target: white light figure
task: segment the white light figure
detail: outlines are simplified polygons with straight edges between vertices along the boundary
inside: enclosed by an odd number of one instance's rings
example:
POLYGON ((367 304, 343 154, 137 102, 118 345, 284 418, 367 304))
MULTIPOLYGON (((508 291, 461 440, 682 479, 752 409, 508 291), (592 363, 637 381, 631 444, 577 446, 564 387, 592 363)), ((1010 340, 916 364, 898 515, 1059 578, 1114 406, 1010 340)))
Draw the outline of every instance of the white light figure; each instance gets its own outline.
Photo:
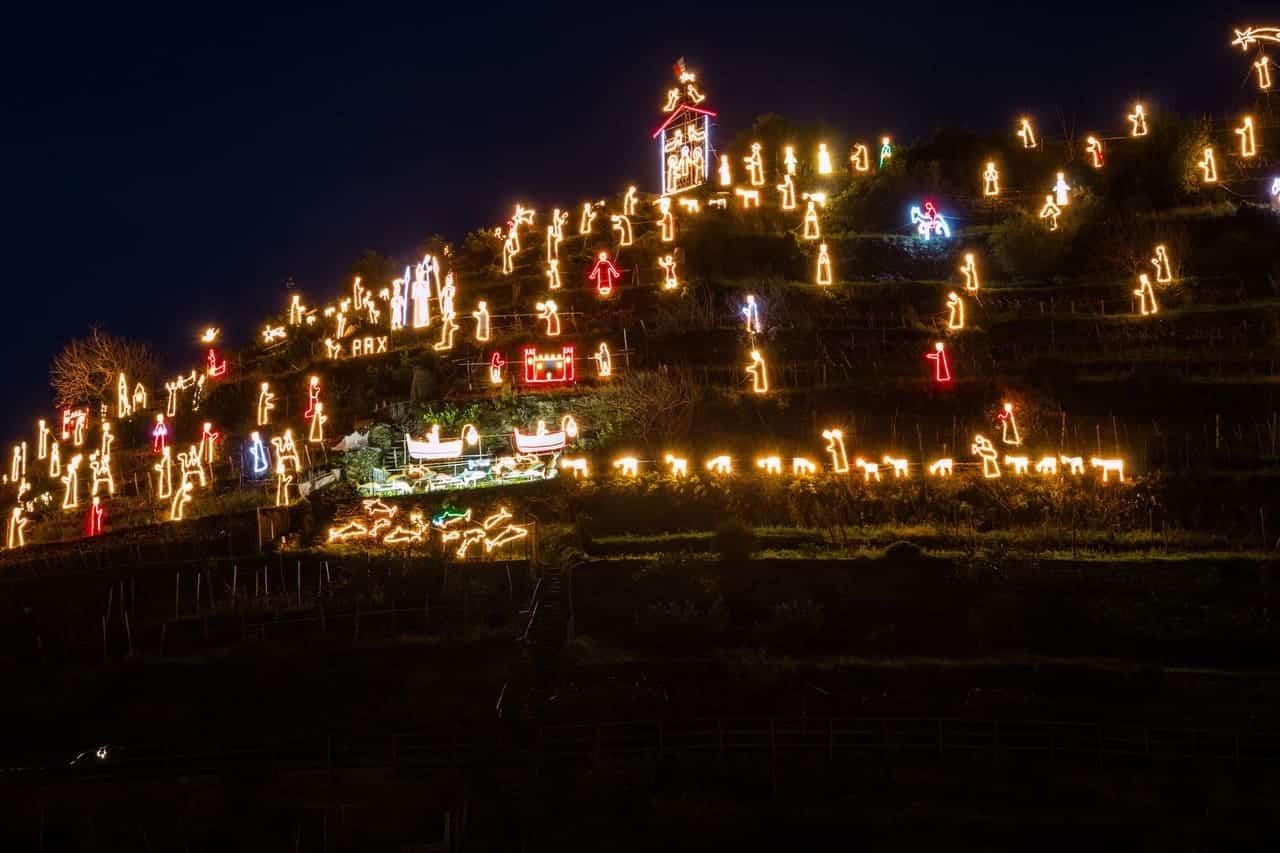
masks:
POLYGON ((612 467, 619 470, 621 476, 628 477, 633 477, 637 476, 638 470, 638 460, 634 457, 622 457, 612 462, 612 467))
POLYGON ((869 462, 859 457, 855 459, 854 466, 862 470, 864 475, 864 482, 869 482, 873 480, 879 482, 881 477, 878 463, 869 462))
POLYGON ((488 367, 490 383, 497 386, 503 382, 503 371, 506 364, 505 360, 499 352, 494 352, 491 356, 488 367))
POLYGON ((294 294, 291 298, 289 313, 289 325, 293 326, 302 325, 307 314, 306 306, 302 305, 300 294, 294 294))
POLYGON ((700 200, 696 198, 685 197, 678 199, 679 206, 683 208, 686 213, 693 214, 700 213, 701 207, 700 200))
POLYGON ((261 334, 262 338, 264 344, 269 345, 275 343, 276 341, 283 340, 288 336, 284 326, 272 326, 268 324, 265 325, 261 334))
POLYGON ((827 244, 823 243, 819 245, 819 250, 816 263, 815 280, 816 284, 820 286, 830 286, 833 282, 832 265, 827 246, 827 244))
POLYGON ((1173 281, 1171 265, 1165 246, 1163 244, 1155 246, 1155 256, 1150 259, 1151 264, 1156 268, 1156 283, 1169 283, 1173 281))
MULTIPOLYGON (((518 253, 521 247, 519 236, 519 227, 523 225, 529 227, 533 226, 536 213, 533 209, 524 208, 521 204, 517 203, 511 221, 510 219, 511 232, 514 237, 515 249, 518 253)), ((437 272, 437 289, 439 288, 438 271, 437 272)))
POLYGON ((869 171, 869 150, 865 144, 859 143, 854 145, 850 155, 851 171, 859 173, 865 173, 869 171))
POLYGON ((538 319, 546 321, 546 335, 550 337, 555 337, 560 335, 561 331, 561 325, 556 302, 552 300, 541 301, 536 303, 535 307, 538 312, 538 319))
POLYGON ((663 290, 669 290, 678 289, 679 283, 676 272, 676 263, 673 255, 669 254, 658 259, 658 264, 664 271, 664 279, 663 290))
POLYGON ((612 229, 619 234, 619 247, 632 246, 632 229, 630 219, 625 215, 610 215, 612 229))
POLYGON ((485 301, 482 300, 478 302, 478 308, 472 314, 476 321, 475 341, 479 342, 486 342, 490 339, 491 331, 491 325, 490 314, 485 301))
POLYGON ((750 335, 760 334, 762 328, 758 306, 754 295, 748 294, 739 312, 744 316, 746 332, 750 335))
POLYGON ((990 441, 980 434, 975 436, 971 448, 971 452, 982 460, 983 472, 984 477, 988 479, 1000 478, 1001 474, 998 453, 990 441))
POLYGON ((1202 158, 1198 165, 1203 174, 1203 181, 1206 183, 1215 183, 1218 179, 1215 154, 1214 150, 1212 146, 1208 146, 1203 149, 1202 158))
POLYGON ((826 143, 820 143, 818 149, 817 160, 818 164, 817 171, 819 175, 829 175, 833 173, 832 161, 826 143))
POLYGON ((788 144, 784 149, 784 156, 783 160, 785 169, 785 174, 789 176, 796 176, 797 159, 794 152, 794 146, 788 144))
POLYGON ((1048 476, 1056 475, 1058 471, 1058 461, 1057 457, 1051 456, 1045 456, 1038 461, 1035 466, 1036 473, 1048 476))
POLYGON ((606 343, 601 342, 596 352, 590 357, 597 362, 597 376, 603 378, 608 377, 612 375, 612 362, 611 353, 606 343))
POLYGON ((156 421, 151 434, 153 439, 153 452, 160 453, 167 444, 168 430, 164 414, 156 414, 156 421))
POLYGON ((302 469, 299 453, 295 444, 291 429, 286 429, 282 436, 271 438, 271 443, 274 448, 277 462, 277 472, 283 469, 298 472, 302 469))
POLYGON ((121 419, 129 417, 133 414, 133 402, 127 379, 122 371, 118 376, 117 383, 117 417, 121 419))
POLYGON ((1000 413, 997 414, 997 420, 1001 426, 1001 440, 1003 444, 1013 446, 1021 446, 1022 441, 1016 420, 1013 403, 1004 402, 1000 413))
POLYGON ((1101 169, 1105 163, 1105 157, 1102 143, 1097 137, 1089 136, 1086 140, 1086 154, 1091 158, 1091 166, 1095 169, 1101 169))
POLYGON ((758 208, 760 205, 760 194, 758 189, 746 189, 738 186, 734 192, 742 199, 742 209, 758 208))
POLYGON ((270 457, 259 432, 255 431, 250 434, 249 449, 252 473, 257 477, 263 476, 270 468, 270 457))
POLYGON ((807 201, 807 206, 803 222, 803 238, 807 240, 817 240, 821 237, 819 220, 817 214, 815 201, 811 199, 807 201))
POLYGON ((1037 147, 1037 140, 1029 117, 1024 117, 1019 120, 1019 125, 1016 134, 1022 141, 1024 149, 1033 149, 1037 147))
POLYGON ((102 455, 99 451, 94 451, 90 456, 91 486, 90 497, 96 497, 100 489, 105 488, 108 495, 115 495, 115 486, 110 466, 110 457, 102 455))
POLYGON ((148 404, 148 398, 146 390, 143 383, 139 382, 134 386, 133 397, 133 410, 136 412, 141 411, 146 409, 148 404))
POLYGON ((762 354, 754 348, 750 354, 750 361, 745 369, 752 382, 752 391, 757 394, 764 394, 768 392, 769 386, 767 364, 762 354))
POLYGON ((52 434, 52 430, 47 425, 45 419, 39 419, 37 427, 37 460, 46 460, 49 450, 49 439, 52 434))
POLYGON ((744 163, 748 170, 750 184, 756 187, 763 186, 765 182, 763 162, 761 151, 762 147, 760 143, 756 142, 751 144, 751 154, 743 158, 744 163))
POLYGON ((21 499, 24 492, 20 486, 18 502, 11 510, 8 521, 6 542, 9 549, 21 548, 25 546, 25 530, 30 520, 24 517, 24 507, 21 499))
POLYGON ((1055 203, 1054 196, 1050 194, 1045 196, 1045 202, 1039 214, 1039 218, 1047 221, 1049 231, 1054 231, 1058 230, 1058 221, 1061 214, 1061 210, 1055 203))
POLYGON ((671 209, 671 199, 665 196, 658 199, 658 205, 660 214, 661 234, 661 240, 664 242, 673 242, 675 238, 675 229, 674 216, 671 209))
POLYGON ((545 274, 548 279, 548 285, 550 290, 557 290, 561 288, 562 284, 559 267, 559 259, 552 259, 549 264, 545 274))
POLYGON ((1252 116, 1245 116, 1241 127, 1235 129, 1234 133, 1240 137, 1240 155, 1245 158, 1251 158, 1256 156, 1257 152, 1255 138, 1254 121, 1252 116))
POLYGON ((827 441, 826 450, 831 457, 834 472, 840 474, 848 473, 849 467, 842 430, 838 429, 828 429, 822 431, 821 435, 827 441))
POLYGON ((946 302, 946 307, 948 311, 947 329, 954 331, 964 330, 965 326, 965 308, 962 300, 957 293, 953 291, 948 294, 946 302))
POLYGON ((54 442, 50 449, 49 458, 49 477, 56 480, 61 474, 60 444, 54 442))
POLYGON ((322 402, 317 402, 315 406, 315 410, 310 421, 308 438, 308 442, 314 444, 320 444, 324 442, 324 426, 329 417, 323 413, 324 405, 322 402))
POLYGON ((587 235, 592 231, 597 214, 596 210, 599 203, 584 202, 581 213, 579 229, 579 235, 587 235))
POLYGON ((62 504, 62 509, 72 509, 78 506, 79 468, 83 460, 83 454, 76 453, 67 463, 65 475, 61 477, 61 481, 65 488, 62 504))
POLYGON ((732 473, 732 460, 730 456, 726 455, 720 455, 708 460, 705 467, 710 473, 715 474, 726 475, 732 473))
POLYGON ((882 459, 883 464, 889 467, 892 471, 895 479, 906 478, 909 476, 909 460, 905 458, 901 458, 885 455, 882 459))
POLYGON ((670 469, 670 473, 673 478, 679 479, 688 475, 688 462, 687 458, 677 457, 669 453, 664 455, 664 460, 670 469))
POLYGON ((157 496, 161 499, 167 499, 172 494, 172 450, 171 446, 165 446, 161 452, 161 458, 153 468, 157 473, 157 496))
POLYGON ((217 441, 221 436, 220 432, 213 430, 211 422, 204 422, 197 455, 208 464, 212 465, 214 461, 215 445, 217 441))
MULTIPOLYGON (((100 450, 101 454, 105 457, 109 457, 115 440, 111 423, 104 421, 101 427, 100 450)), ((21 447, 22 452, 23 470, 22 472, 25 476, 25 465, 26 445, 24 441, 21 447)))
POLYGON ((1266 92, 1270 90, 1272 86, 1272 82, 1269 65, 1269 57, 1263 54, 1253 65, 1258 77, 1258 86, 1261 91, 1266 92))
POLYGON ((914 205, 910 210, 910 219, 920 237, 927 241, 934 235, 948 238, 952 235, 949 226, 945 219, 936 208, 932 201, 926 201, 922 209, 914 205))
POLYGON ((1143 104, 1139 102, 1134 104, 1134 112, 1127 116, 1128 120, 1131 124, 1130 137, 1134 138, 1146 136, 1148 133, 1148 125, 1143 104))
POLYGON ((502 245, 502 271, 504 275, 508 275, 512 273, 514 268, 514 256, 519 250, 519 245, 514 224, 509 223, 508 234, 502 245))
POLYGON ((998 197, 1000 193, 999 177, 999 173, 994 161, 989 161, 986 165, 982 176, 983 180, 983 195, 986 197, 998 197))
POLYGON ((1020 455, 1016 456, 1006 455, 1004 458, 1004 465, 1012 467, 1015 476, 1022 476, 1027 474, 1030 461, 1028 457, 1020 455))
POLYGON ((1071 187, 1067 184, 1064 172, 1059 171, 1056 176, 1056 180, 1053 189, 1055 193, 1055 203, 1060 207, 1067 207, 1070 203, 1070 197, 1071 187))
POLYGON ((885 164, 892 156, 893 151, 892 144, 890 137, 886 136, 881 138, 881 144, 879 152, 878 167, 883 169, 885 164))
POLYGON ((928 473, 933 476, 952 476, 954 469, 954 460, 950 458, 941 458, 931 463, 928 467, 928 473))
POLYGON ((1273 211, 1280 212, 1280 177, 1272 179, 1269 192, 1271 200, 1271 207, 1273 211))
POLYGON ((635 216, 638 204, 637 193, 637 188, 634 186, 629 186, 623 200, 623 215, 628 216, 635 216))
POLYGON ((185 507, 191 500, 191 496, 193 489, 193 484, 188 481, 182 481, 178 490, 173 493, 172 500, 170 506, 169 521, 180 521, 184 520, 185 514, 185 507))
MULTIPOLYGON (((392 295, 389 301, 390 310, 389 315, 389 329, 393 332, 405 327, 405 315, 408 303, 405 292, 408 284, 408 275, 402 278, 395 278, 392 283, 392 295)), ((335 357, 330 354, 330 358, 335 357)))
POLYGON ((422 262, 415 267, 410 293, 412 304, 412 324, 414 328, 424 328, 431 324, 430 302, 432 289, 431 284, 432 272, 436 277, 436 289, 439 290, 438 268, 433 257, 427 254, 422 262))
POLYGON ((971 294, 976 294, 980 288, 980 283, 978 270, 974 253, 965 253, 964 258, 964 263, 959 269, 964 278, 964 287, 966 291, 971 294))
POLYGON ((720 186, 732 186, 732 175, 729 157, 726 155, 721 155, 719 163, 718 171, 720 186))
POLYGON ((267 425, 270 421, 270 412, 275 409, 275 394, 270 389, 268 382, 262 382, 260 386, 260 391, 257 404, 257 413, 256 424, 259 426, 267 425))
POLYGON ((791 175, 789 174, 784 176, 782 185, 775 185, 781 196, 780 203, 781 209, 786 210, 792 210, 796 208, 796 197, 794 181, 791 175))
POLYGON ((24 473, 25 463, 23 457, 23 446, 15 444, 12 449, 11 464, 9 480, 16 483, 20 480, 24 473))
POLYGON ((453 271, 446 275, 444 287, 438 289, 442 321, 441 338, 432 348, 437 351, 447 351, 453 348, 455 335, 459 327, 456 321, 455 301, 456 291, 455 279, 453 271))
POLYGON ((1102 470, 1102 482, 1108 482, 1110 473, 1116 473, 1120 482, 1124 482, 1123 460, 1117 459, 1104 459, 1096 457, 1091 457, 1090 462, 1091 466, 1102 470))
POLYGON ((1139 288, 1133 291, 1134 295, 1139 297, 1140 303, 1140 312, 1142 316, 1155 315, 1158 311, 1158 307, 1155 296, 1153 286, 1147 274, 1144 273, 1139 275, 1139 288))

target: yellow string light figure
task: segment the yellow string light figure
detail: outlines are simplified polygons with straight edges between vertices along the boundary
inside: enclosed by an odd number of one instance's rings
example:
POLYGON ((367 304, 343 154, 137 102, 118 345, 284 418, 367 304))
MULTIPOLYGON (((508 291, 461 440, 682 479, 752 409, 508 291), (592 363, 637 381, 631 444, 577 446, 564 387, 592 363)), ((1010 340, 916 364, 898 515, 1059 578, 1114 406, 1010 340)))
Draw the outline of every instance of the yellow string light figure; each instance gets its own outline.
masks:
POLYGON ((882 460, 883 464, 887 466, 892 472, 895 479, 907 478, 909 475, 909 461, 905 458, 901 458, 885 455, 882 460))
POLYGON ((828 286, 833 283, 832 264, 828 251, 827 244, 821 243, 819 249, 816 266, 816 273, 815 280, 817 285, 822 286, 828 286))
POLYGON ((946 306, 948 313, 947 329, 954 331, 964 330, 965 326, 965 310, 963 302, 957 293, 953 291, 948 294, 946 302, 946 306))
POLYGON ((612 229, 619 234, 619 247, 632 246, 632 229, 629 217, 625 215, 616 214, 610 216, 612 229))
POLYGON ((1165 246, 1162 244, 1155 247, 1155 255, 1150 260, 1156 271, 1156 282, 1161 283, 1169 283, 1173 281, 1171 265, 1165 246))
POLYGON ((1037 474, 1048 476, 1053 476, 1057 474, 1058 470, 1058 461, 1057 457, 1051 456, 1044 456, 1036 464, 1034 469, 1037 474))
POLYGON ((983 195, 986 197, 997 197, 1000 195, 999 172, 994 161, 988 161, 982 174, 983 184, 983 195))
POLYGON ((1155 315, 1158 311, 1158 307, 1155 296, 1153 286, 1147 274, 1144 273, 1139 275, 1139 288, 1133 291, 1134 295, 1139 297, 1140 303, 1140 312, 1142 316, 1155 315))
POLYGON ((775 186, 781 195, 780 204, 782 210, 792 210, 796 208, 796 198, 794 181, 791 175, 789 174, 783 176, 783 183, 775 186))
POLYGON ((671 199, 665 196, 658 199, 658 205, 660 214, 661 234, 661 240, 664 242, 673 242, 675 239, 675 227, 674 216, 671 209, 671 199))
POLYGON ((548 285, 550 290, 557 290, 561 288, 562 284, 558 259, 552 259, 549 264, 545 274, 548 279, 548 285))
POLYGON ((1001 473, 998 453, 990 441, 980 434, 975 436, 970 451, 981 459, 983 468, 983 476, 988 479, 1000 478, 1001 473))
POLYGON ((1013 446, 1021 446, 1022 441, 1014 412, 1014 405, 1007 401, 1002 404, 1002 410, 996 417, 1001 426, 1001 440, 1003 444, 1013 446))
POLYGON ((1134 112, 1127 116, 1128 120, 1131 124, 1130 137, 1134 138, 1146 136, 1148 133, 1148 125, 1143 104, 1139 102, 1134 104, 1134 112))
POLYGON ((780 475, 782 470, 781 463, 781 458, 777 456, 770 456, 766 457, 758 457, 755 461, 756 467, 764 470, 765 474, 776 475, 780 475))
POLYGON ((1050 231, 1054 231, 1058 230, 1058 221, 1061 214, 1061 210, 1054 201, 1054 197, 1050 194, 1045 196, 1045 203, 1039 214, 1039 219, 1047 221, 1047 226, 1050 231))
POLYGON ((48 457, 49 447, 49 439, 53 431, 48 427, 45 419, 39 419, 37 425, 37 459, 43 461, 48 457))
POLYGON ((270 421, 270 412, 275 409, 275 394, 270 390, 268 382, 262 382, 260 386, 260 392, 257 405, 257 418, 256 422, 258 426, 267 425, 270 421))
POLYGON ((170 497, 172 493, 172 447, 166 444, 161 451, 161 458, 153 468, 157 473, 157 496, 162 500, 170 497))
POLYGON ((1090 157, 1091 165, 1094 169, 1101 169, 1105 163, 1105 158, 1102 141, 1094 136, 1088 136, 1086 142, 1086 154, 1090 157))
POLYGON ((792 475, 798 477, 812 476, 816 474, 817 468, 816 464, 810 460, 804 457, 793 457, 791 463, 792 475))
POLYGON ((126 418, 133 414, 133 408, 132 395, 129 389, 128 381, 124 373, 122 372, 118 375, 116 392, 117 396, 117 417, 121 419, 126 418))
POLYGON ((597 365, 597 376, 601 378, 606 378, 612 375, 612 361, 610 349, 605 342, 601 342, 596 352, 591 356, 597 365))
POLYGON ((628 477, 636 477, 638 473, 638 460, 634 457, 629 456, 616 459, 612 463, 612 467, 619 470, 621 476, 628 477))
POLYGON ((742 202, 742 209, 759 208, 760 204, 760 194, 758 189, 746 189, 738 186, 734 191, 740 198, 742 202))
POLYGON ((476 321, 475 341, 479 342, 486 342, 490 339, 491 329, 491 324, 490 315, 485 301, 482 300, 478 302, 478 308, 472 314, 476 321))
POLYGON ((83 460, 83 454, 76 453, 67 463, 66 472, 60 479, 64 487, 64 494, 62 504, 62 509, 72 509, 78 507, 79 468, 83 460))
POLYGON ((1202 171, 1202 179, 1204 183, 1217 183, 1218 177, 1214 147, 1208 146, 1203 149, 1201 161, 1197 165, 1202 171))
POLYGON ((592 202, 584 202, 582 206, 579 229, 579 235, 586 235, 591 233, 595 220, 597 216, 596 207, 592 202))
POLYGON ((95 498, 104 486, 108 495, 115 495, 115 485, 111 471, 109 455, 102 455, 100 451, 94 451, 90 456, 91 485, 90 496, 95 498))
POLYGON ((686 213, 693 214, 701 213, 701 205, 700 200, 696 198, 685 197, 677 200, 679 205, 686 213))
POLYGON ((555 337, 560 335, 561 331, 561 325, 556 302, 552 300, 544 300, 536 303, 535 307, 538 312, 537 318, 546 322, 546 330, 545 334, 550 337, 555 337))
POLYGON ((181 476, 183 480, 189 479, 193 474, 198 477, 200 488, 206 488, 208 484, 200 453, 195 445, 190 445, 187 452, 177 454, 181 476))
POLYGON ((664 279, 663 290, 669 290, 678 289, 679 284, 676 272, 676 264, 673 255, 669 254, 658 260, 658 264, 664 271, 664 279))
POLYGON ((1091 467, 1102 469, 1102 482, 1105 483, 1109 481, 1109 475, 1113 473, 1117 474, 1119 482, 1124 482, 1124 464, 1122 459, 1105 459, 1096 457, 1092 457, 1090 460, 1091 467))
POLYGON ((61 468, 60 445, 55 441, 50 448, 49 459, 49 477, 56 480, 61 474, 61 468))
POLYGON ((726 187, 732 185, 732 175, 730 161, 728 155, 721 155, 719 162, 718 172, 720 185, 726 187))
POLYGON ((767 365, 763 355, 757 350, 753 349, 750 353, 750 361, 745 369, 752 382, 752 391, 757 394, 766 394, 769 390, 769 386, 767 365))
POLYGON ((688 459, 674 456, 673 454, 667 453, 664 457, 664 461, 669 467, 671 476, 676 479, 680 479, 688 475, 688 459))
POLYGON ((589 478, 589 467, 587 458, 574 458, 562 457, 560 460, 560 469, 571 471, 574 479, 584 479, 589 478))
POLYGON ((706 464, 707 471, 713 474, 726 475, 732 473, 732 459, 727 455, 722 455, 711 458, 706 464))
POLYGON ((1004 458, 1004 464, 1012 469, 1015 476, 1023 476, 1027 474, 1030 462, 1028 457, 1022 455, 1012 456, 1006 454, 1004 458))
POLYGON ((859 457, 855 459, 854 467, 862 470, 864 478, 864 482, 869 482, 873 480, 877 482, 881 481, 881 476, 878 463, 869 462, 859 457))
POLYGON ((952 476, 954 468, 954 460, 951 458, 940 458, 931 463, 928 467, 928 473, 933 476, 939 476, 943 477, 952 476))
POLYGON ((959 269, 964 278, 964 287, 966 291, 971 294, 976 294, 980 288, 980 283, 978 270, 974 253, 966 253, 964 256, 964 263, 959 269))
POLYGON ((819 143, 817 158, 818 164, 817 170, 819 175, 829 175, 833 173, 832 161, 826 143, 819 143))
POLYGON ((825 429, 821 434, 826 441, 826 451, 831 457, 834 472, 840 474, 848 473, 849 467, 842 430, 838 429, 825 429))
POLYGON ((308 441, 313 444, 320 444, 324 442, 324 426, 329 417, 323 413, 324 406, 323 402, 315 402, 314 410, 310 422, 308 441))
POLYGON ((147 408, 148 400, 147 392, 145 387, 140 381, 134 386, 133 397, 133 411, 138 412, 142 411, 147 408))
POLYGON ((519 249, 514 226, 509 229, 508 234, 502 245, 502 271, 504 275, 508 275, 512 273, 514 269, 514 257, 519 249))
POLYGON ((751 144, 751 154, 743 158, 744 163, 748 170, 750 184, 756 187, 763 186, 765 182, 762 153, 762 147, 760 143, 756 142, 751 144))
POLYGON ((811 199, 807 201, 807 206, 803 222, 803 238, 807 240, 816 240, 821 238, 819 221, 815 201, 811 199))
POLYGON ((173 493, 170 506, 169 521, 180 521, 184 520, 185 514, 185 507, 191 500, 191 495, 194 488, 191 482, 184 480, 180 485, 179 489, 173 493))
POLYGON ((1021 139, 1024 149, 1033 149, 1037 147, 1037 141, 1033 126, 1028 117, 1023 117, 1019 120, 1019 124, 1016 135, 1021 139))
POLYGON ((1254 120, 1252 116, 1245 116, 1241 127, 1235 129, 1234 133, 1240 137, 1240 155, 1245 158, 1250 158, 1255 157, 1257 153, 1254 128, 1254 120))
POLYGON ((850 156, 851 170, 856 173, 865 173, 869 171, 869 149, 865 144, 859 143, 853 146, 850 156))
POLYGON ((638 203, 637 196, 637 189, 634 185, 628 187, 623 200, 623 215, 630 217, 635 215, 638 203))
POLYGON ((1253 65, 1258 77, 1258 86, 1261 91, 1266 92, 1272 88, 1272 82, 1269 64, 1269 57, 1264 54, 1253 65))

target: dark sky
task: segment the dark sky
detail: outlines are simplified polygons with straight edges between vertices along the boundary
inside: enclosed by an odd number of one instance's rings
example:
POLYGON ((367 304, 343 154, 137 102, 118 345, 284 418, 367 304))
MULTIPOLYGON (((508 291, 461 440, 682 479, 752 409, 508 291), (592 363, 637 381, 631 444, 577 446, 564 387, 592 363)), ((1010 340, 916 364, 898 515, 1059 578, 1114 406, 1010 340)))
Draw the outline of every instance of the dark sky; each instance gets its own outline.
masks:
POLYGON ((674 58, 684 55, 719 111, 722 140, 763 112, 829 122, 850 132, 890 131, 902 141, 942 125, 1008 128, 1017 112, 1116 126, 1135 97, 1160 110, 1222 114, 1238 107, 1249 94, 1248 61, 1228 44, 1233 24, 1280 24, 1280 8, 1228 3, 1174 3, 1139 11, 1086 2, 1015 6, 882 2, 819 10, 788 4, 717 9, 600 2, 588 7, 419 2, 406 9, 363 4, 323 11, 265 12, 219 4, 176 3, 142 12, 107 3, 86 11, 57 3, 7 16, 2 37, 5 293, 4 390, 13 403, 0 417, 0 434, 11 434, 48 406, 47 364, 62 343, 96 323, 119 335, 146 337, 165 356, 168 373, 196 360, 195 329, 216 321, 242 343, 262 314, 285 304, 283 282, 290 276, 318 300, 345 286, 345 269, 364 247, 404 260, 417 241, 436 231, 454 237, 501 217, 516 200, 564 204, 658 179, 649 138, 674 58))

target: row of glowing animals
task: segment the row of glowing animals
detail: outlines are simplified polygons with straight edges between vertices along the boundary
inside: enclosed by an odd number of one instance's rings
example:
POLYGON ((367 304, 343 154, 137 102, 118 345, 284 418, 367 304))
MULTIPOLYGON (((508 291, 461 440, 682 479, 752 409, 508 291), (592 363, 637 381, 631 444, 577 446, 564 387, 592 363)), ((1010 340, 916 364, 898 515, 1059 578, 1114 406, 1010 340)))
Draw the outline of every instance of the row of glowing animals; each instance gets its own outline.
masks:
POLYGON ((454 552, 458 558, 466 558, 473 549, 482 549, 487 554, 528 536, 529 526, 511 523, 512 514, 503 506, 481 520, 473 522, 472 511, 446 507, 428 520, 422 510, 412 510, 407 515, 407 523, 398 523, 399 507, 387 504, 380 499, 362 500, 363 516, 329 528, 327 535, 327 543, 376 542, 386 545, 425 544, 432 531, 438 532, 442 546, 457 542, 454 552))

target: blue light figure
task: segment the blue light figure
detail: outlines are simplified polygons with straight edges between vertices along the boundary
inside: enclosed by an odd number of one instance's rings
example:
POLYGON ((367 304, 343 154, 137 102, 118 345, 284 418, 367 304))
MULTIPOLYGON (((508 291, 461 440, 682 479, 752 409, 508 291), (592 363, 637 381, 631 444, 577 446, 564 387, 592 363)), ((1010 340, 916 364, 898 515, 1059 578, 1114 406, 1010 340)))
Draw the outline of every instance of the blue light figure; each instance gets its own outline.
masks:
POLYGON ((258 432, 251 432, 249 451, 252 465, 251 469, 255 477, 263 477, 270 469, 270 456, 258 432))
POLYGON ((910 211, 911 222, 916 228, 917 233, 926 241, 935 235, 950 239, 951 233, 949 226, 944 218, 936 209, 932 201, 925 201, 923 210, 918 206, 913 206, 910 211))

